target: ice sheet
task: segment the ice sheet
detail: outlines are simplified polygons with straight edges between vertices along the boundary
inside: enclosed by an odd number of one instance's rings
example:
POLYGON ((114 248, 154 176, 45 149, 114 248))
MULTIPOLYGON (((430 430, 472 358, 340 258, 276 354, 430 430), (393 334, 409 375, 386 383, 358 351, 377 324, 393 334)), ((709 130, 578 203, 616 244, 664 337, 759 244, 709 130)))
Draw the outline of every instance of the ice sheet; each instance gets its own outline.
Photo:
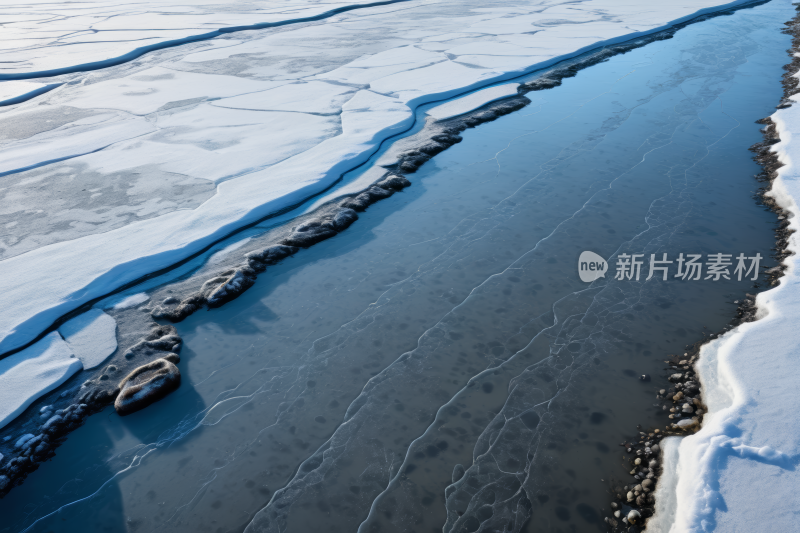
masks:
POLYGON ((54 331, 30 347, 0 361, 0 429, 6 425, 19 415, 38 398, 57 387, 82 368, 81 361, 74 357, 65 341, 54 331))
POLYGON ((185 42, 219 35, 237 28, 253 28, 268 24, 279 24, 304 18, 318 17, 350 6, 356 7, 373 3, 369 0, 342 2, 308 0, 256 2, 244 5, 230 0, 199 0, 186 4, 166 5, 160 0, 140 0, 134 3, 90 0, 75 4, 56 4, 43 0, 35 0, 24 3, 24 10, 15 4, 0 10, 0 20, 3 24, 0 46, 5 56, 0 71, 0 79, 20 79, 81 69, 102 67, 114 61, 134 59, 146 51, 156 49, 166 43, 185 42))
POLYGON ((72 319, 59 328, 59 332, 63 337, 72 352, 81 362, 84 369, 91 369, 103 363, 117 348, 116 329, 116 321, 101 310, 93 309, 72 319))
MULTIPOLYGON (((800 482, 800 473, 797 468, 800 457, 800 397, 797 393, 797 377, 800 373, 800 343, 796 334, 800 312, 799 245, 797 232, 789 238, 788 249, 795 253, 784 261, 789 266, 779 286, 758 295, 757 304, 763 316, 758 321, 742 325, 703 348, 698 369, 709 411, 699 432, 682 440, 677 459, 665 465, 677 470, 676 507, 671 533, 719 531, 787 531, 797 529, 798 502, 795 495, 800 482)), ((771 117, 777 126, 781 141, 772 147, 785 166, 780 168, 771 193, 782 207, 791 212, 790 229, 798 231, 800 187, 800 107, 796 102, 792 107, 778 111, 771 117)))
POLYGON ((439 120, 450 118, 470 112, 488 103, 504 98, 516 95, 519 84, 514 83, 495 86, 473 93, 433 108, 427 111, 427 114, 439 120))
MULTIPOLYGON (((89 154, 106 135, 99 134, 74 143, 78 131, 65 127, 37 138, 39 150, 26 150, 18 141, 0 145, 0 162, 13 154, 16 168, 46 163, 51 152, 70 159, 60 186, 79 192, 85 175, 142 180, 138 186, 150 191, 169 177, 218 182, 217 193, 198 206, 182 196, 152 198, 155 204, 117 221, 96 223, 97 214, 65 219, 61 210, 27 207, 51 233, 32 235, 28 226, 10 227, 6 247, 25 241, 25 250, 0 262, 0 290, 11 303, 0 319, 0 354, 26 344, 62 314, 154 271, 173 265, 232 231, 322 191, 336 181, 342 173, 365 161, 383 140, 410 127, 415 107, 519 76, 606 43, 612 43, 657 30, 710 10, 747 2, 673 0, 656 4, 614 0, 601 0, 581 5, 530 0, 514 6, 486 6, 484 2, 435 0, 371 8, 276 32, 243 32, 236 35, 241 44, 213 42, 188 45, 184 57, 178 48, 151 63, 77 76, 74 83, 36 99, 37 110, 60 107, 119 113, 112 124, 132 129, 115 133, 114 144, 89 154), (270 89, 278 96, 257 112, 225 108, 227 99, 246 107, 270 89), (289 82, 312 88, 309 99, 291 99, 289 82), (142 134, 139 120, 156 131, 142 134)), ((69 17, 48 24, 48 30, 59 31, 74 45, 37 48, 19 38, 44 39, 35 20, 61 7, 35 2, 25 14, 5 13, 9 31, 2 38, 8 51, 3 72, 34 72, 78 64, 74 58, 102 60, 153 42, 199 35, 219 26, 253 22, 254 10, 273 21, 326 11, 339 4, 254 4, 247 9, 207 2, 155 11, 155 4, 147 1, 135 5, 86 3, 69 17), (67 37, 90 27, 108 34, 67 37), (101 21, 95 16, 100 7, 105 10, 101 21)), ((117 203, 105 206, 113 213, 117 203)))

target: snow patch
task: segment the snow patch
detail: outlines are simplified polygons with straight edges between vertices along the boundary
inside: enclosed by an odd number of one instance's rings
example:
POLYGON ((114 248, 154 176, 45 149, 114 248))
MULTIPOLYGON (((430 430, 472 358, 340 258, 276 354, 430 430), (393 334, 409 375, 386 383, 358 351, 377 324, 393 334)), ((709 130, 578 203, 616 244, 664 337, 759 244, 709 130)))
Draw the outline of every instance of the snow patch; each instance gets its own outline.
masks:
POLYGON ((52 332, 33 345, 0 361, 0 429, 6 425, 19 415, 38 398, 51 391, 63 383, 70 377, 82 369, 82 364, 72 353, 66 343, 57 332, 52 332))
POLYGON ((112 300, 107 303, 105 309, 112 308, 115 310, 120 310, 136 306, 149 300, 147 293, 141 292, 133 295, 121 297, 123 299, 112 300))
POLYGON ((91 369, 103 363, 117 348, 116 331, 116 321, 100 309, 91 309, 91 310, 67 322, 58 331, 64 338, 69 347, 78 359, 82 362, 84 369, 91 369))

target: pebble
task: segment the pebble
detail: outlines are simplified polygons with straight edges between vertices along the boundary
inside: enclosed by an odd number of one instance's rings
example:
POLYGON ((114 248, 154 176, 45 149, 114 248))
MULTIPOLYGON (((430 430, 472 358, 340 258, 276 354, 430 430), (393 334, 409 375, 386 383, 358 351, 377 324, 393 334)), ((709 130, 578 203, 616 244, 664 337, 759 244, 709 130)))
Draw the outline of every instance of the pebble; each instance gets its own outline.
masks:
POLYGON ((634 510, 631 510, 628 514, 626 518, 629 523, 635 524, 641 519, 641 515, 638 511, 634 510))

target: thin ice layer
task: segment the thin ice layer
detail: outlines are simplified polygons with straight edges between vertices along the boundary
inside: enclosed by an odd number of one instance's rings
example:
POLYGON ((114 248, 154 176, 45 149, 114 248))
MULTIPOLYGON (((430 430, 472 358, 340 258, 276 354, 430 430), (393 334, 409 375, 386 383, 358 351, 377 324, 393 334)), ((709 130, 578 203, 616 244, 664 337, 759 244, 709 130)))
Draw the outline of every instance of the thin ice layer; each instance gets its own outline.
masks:
MULTIPOLYGON (((162 121, 168 127, 145 135, 136 134, 89 155, 76 145, 63 178, 52 185, 68 187, 88 171, 110 178, 150 176, 153 183, 170 176, 211 179, 220 184, 215 195, 195 209, 180 209, 180 202, 116 220, 97 231, 94 217, 81 210, 73 219, 53 220, 52 228, 70 228, 56 239, 41 238, 48 245, 0 261, 0 290, 13 304, 0 318, 0 353, 24 345, 64 313, 152 272, 172 265, 234 230, 314 195, 333 184, 344 172, 364 162, 383 140, 410 127, 413 108, 541 68, 594 47, 656 31, 706 11, 742 4, 742 0, 722 5, 713 0, 701 3, 682 0, 656 4, 626 4, 610 0, 577 6, 570 2, 548 5, 532 0, 519 6, 486 8, 483 2, 454 3, 442 0, 422 4, 412 2, 401 12, 390 6, 374 9, 369 17, 346 16, 317 25, 306 25, 216 50, 226 56, 218 61, 171 62, 171 72, 155 69, 127 73, 133 91, 116 82, 102 86, 117 92, 115 97, 96 88, 104 83, 67 86, 53 96, 52 104, 69 105, 73 97, 82 106, 93 106, 89 93, 96 95, 100 106, 120 104, 119 113, 156 113, 145 118, 147 128, 162 121), (206 117, 236 95, 265 89, 268 84, 313 76, 322 83, 330 74, 330 81, 362 88, 348 101, 359 105, 340 104, 342 92, 329 93, 327 104, 314 97, 308 112, 229 109, 213 121, 225 135, 208 136, 206 117), (206 99, 194 78, 180 72, 200 68, 211 90, 224 85, 230 92, 206 99), (273 116, 286 113, 274 123, 241 122, 232 113, 273 116), (251 138, 248 128, 259 130, 261 150, 241 150, 251 138), (228 75, 230 85, 213 82, 222 68, 241 75, 228 75), (302 151, 296 154, 279 143, 287 138, 302 151), (368 94, 381 104, 357 104, 368 94), (341 114, 318 114, 341 105, 341 114), (141 90, 141 75, 147 76, 148 91, 141 90), (192 94, 192 99, 175 101, 181 94, 192 94), (359 68, 341 69, 351 62, 359 68), (368 57, 384 59, 369 63, 368 57)), ((0 245, 12 248, 29 236, 12 227, 12 236, 0 245)), ((40 150, 29 154, 50 154, 49 143, 64 147, 61 139, 43 142, 40 150)), ((24 214, 44 218, 53 210, 31 207, 24 214)), ((53 199, 62 207, 57 214, 69 213, 73 206, 60 196, 53 199)), ((138 125, 140 117, 120 116, 118 124, 138 125)), ((27 166, 49 163, 34 157, 24 161, 27 166)), ((28 185, 43 176, 25 178, 28 185)), ((3 206, 15 205, 3 197, 3 206)))
POLYGON ((0 429, 6 425, 19 415, 38 398, 62 384, 70 377, 82 369, 81 363, 72 353, 67 345, 55 331, 32 346, 0 361, 0 429))
MULTIPOLYGON (((798 232, 789 237, 788 249, 795 254, 786 259, 787 270, 778 287, 758 295, 757 303, 762 319, 741 325, 734 331, 702 348, 698 372, 703 382, 705 399, 709 409, 701 431, 681 441, 678 459, 664 466, 677 470, 677 506, 671 532, 742 531, 790 531, 796 529, 800 506, 795 495, 800 482, 800 471, 796 468, 800 457, 800 397, 797 393, 797 377, 800 373, 800 343, 796 335, 800 304, 799 251, 798 232)), ((789 230, 798 231, 800 187, 800 106, 796 102, 792 107, 780 110, 773 115, 781 141, 771 148, 785 165, 779 171, 771 192, 780 206, 792 213, 789 230)))
POLYGON ((82 363, 85 369, 90 369, 100 365, 117 349, 116 328, 116 321, 110 316, 98 309, 93 309, 65 323, 59 330, 71 350, 82 363))

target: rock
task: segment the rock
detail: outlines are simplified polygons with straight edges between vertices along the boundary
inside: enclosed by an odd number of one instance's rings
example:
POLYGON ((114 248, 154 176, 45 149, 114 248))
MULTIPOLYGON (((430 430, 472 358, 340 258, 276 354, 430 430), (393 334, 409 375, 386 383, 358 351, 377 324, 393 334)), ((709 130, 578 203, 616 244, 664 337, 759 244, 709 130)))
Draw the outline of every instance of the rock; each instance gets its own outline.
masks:
POLYGON ((628 502, 629 502, 633 501, 635 497, 633 492, 631 491, 629 491, 626 496, 628 502))
POLYGON ((681 429, 688 429, 693 427, 697 425, 697 421, 693 419, 683 419, 676 423, 675 426, 681 429))
POLYGON ((694 412, 694 408, 688 403, 687 403, 682 406, 682 412, 686 414, 690 414, 694 412))
POLYGON ((203 286, 201 290, 206 296, 207 305, 211 308, 216 308, 234 299, 251 287, 255 282, 256 278, 256 274, 250 267, 242 267, 227 271, 220 276, 207 281, 203 286))
POLYGON ((417 171, 420 166, 429 160, 431 156, 427 154, 414 150, 404 153, 400 160, 399 165, 400 170, 406 173, 413 173, 417 171))
POLYGON ((639 377, 640 380, 647 382, 651 381, 650 375, 644 374, 639 377))
POLYGON ((283 240, 282 244, 289 246, 306 248, 336 235, 337 231, 331 227, 326 226, 317 221, 315 225, 305 224, 296 228, 291 235, 283 240))
POLYGON ((345 208, 337 212, 334 216, 332 222, 333 226, 336 231, 342 231, 350 226, 354 222, 358 219, 358 214, 353 209, 345 208))
POLYGON ((619 510, 617 510, 613 513, 615 518, 620 518, 621 516, 621 511, 619 510))
POLYGON ((170 297, 165 298, 162 303, 165 305, 170 305, 174 304, 179 303, 179 300, 173 296, 168 296, 170 297))
POLYGON ((642 494, 636 497, 636 505, 640 507, 643 507, 647 505, 647 500, 646 495, 642 494))
POLYGON ((179 322, 192 314, 201 308, 205 304, 206 300, 202 294, 194 294, 182 300, 174 309, 166 309, 162 307, 156 307, 151 313, 151 317, 158 319, 166 319, 175 322, 179 322))
POLYGON ((178 354, 174 353, 169 353, 169 354, 161 358, 173 364, 177 365, 180 361, 180 357, 178 354))
POLYGON ((244 255, 248 260, 255 260, 267 266, 273 265, 285 258, 294 254, 298 251, 297 247, 278 244, 279 245, 273 245, 263 250, 250 252, 244 255))
POLYGON ((162 398, 179 387, 181 379, 180 372, 174 364, 163 359, 158 359, 145 365, 138 367, 119 383, 120 392, 114 404, 117 412, 122 416, 128 415, 146 407, 162 398))
POLYGON ((655 454, 659 453, 660 451, 660 446, 657 444, 656 444, 651 447, 651 451, 655 454))
POLYGON ((634 460, 634 464, 638 466, 638 464, 639 466, 642 462, 641 458, 637 458, 634 460))
POLYGON ((639 493, 643 492, 643 488, 642 485, 638 484, 634 487, 634 493, 639 493))
POLYGON ((681 400, 683 397, 684 396, 682 392, 678 391, 673 397, 673 401, 677 402, 681 400))
POLYGON ((638 523, 641 519, 641 514, 636 510, 631 510, 627 515, 626 517, 628 522, 632 524, 634 524, 638 523))
POLYGON ((402 189, 411 185, 411 182, 406 178, 402 176, 396 175, 390 175, 390 176, 376 183, 375 185, 384 189, 398 191, 402 189))
POLYGON ((649 492, 653 489, 654 485, 654 482, 650 479, 645 479, 642 483, 642 488, 644 492, 649 492))
POLYGON ((610 507, 611 505, 611 508, 616 510, 617 509, 619 508, 619 504, 618 504, 615 502, 611 502, 610 507))
POLYGON ((560 80, 552 78, 544 77, 526 83, 520 86, 520 90, 529 91, 535 91, 548 89, 556 87, 561 85, 562 83, 560 80))
POLYGON ((125 351, 124 356, 127 360, 139 356, 151 356, 156 355, 161 356, 166 352, 178 353, 182 345, 182 340, 174 326, 168 325, 161 325, 152 329, 145 339, 136 344, 125 351))
POLYGON ((683 375, 679 373, 676 373, 669 376, 668 379, 670 381, 676 382, 681 380, 683 376, 683 375))
POLYGON ((340 206, 345 208, 352 209, 356 211, 363 211, 370 205, 381 199, 385 198, 393 194, 393 190, 384 188, 377 186, 372 186, 372 187, 353 198, 348 199, 341 203, 340 206))

